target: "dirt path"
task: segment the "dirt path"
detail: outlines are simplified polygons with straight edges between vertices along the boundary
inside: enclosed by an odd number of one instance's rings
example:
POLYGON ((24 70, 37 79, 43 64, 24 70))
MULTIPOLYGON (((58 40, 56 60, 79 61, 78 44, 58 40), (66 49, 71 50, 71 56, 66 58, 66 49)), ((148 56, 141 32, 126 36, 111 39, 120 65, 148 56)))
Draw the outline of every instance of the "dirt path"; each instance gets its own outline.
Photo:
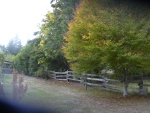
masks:
POLYGON ((126 98, 122 98, 122 94, 118 94, 102 90, 103 89, 97 88, 90 88, 86 91, 83 85, 82 84, 70 83, 62 81, 46 80, 39 79, 30 77, 25 77, 25 82, 31 83, 30 84, 26 94, 22 101, 22 103, 41 109, 53 110, 58 112, 59 113, 149 113, 150 111, 150 106, 149 108, 150 102, 150 96, 146 97, 133 96, 133 95, 126 98))

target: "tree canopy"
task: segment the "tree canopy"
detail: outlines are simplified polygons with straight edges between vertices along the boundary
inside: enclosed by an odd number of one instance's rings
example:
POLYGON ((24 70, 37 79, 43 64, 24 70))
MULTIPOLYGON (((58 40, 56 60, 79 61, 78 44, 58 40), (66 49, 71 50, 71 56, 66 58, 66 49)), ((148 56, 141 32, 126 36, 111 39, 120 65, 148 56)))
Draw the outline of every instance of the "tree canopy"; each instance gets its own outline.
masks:
POLYGON ((69 24, 69 30, 66 36, 65 35, 66 44, 63 49, 67 58, 71 64, 73 70, 80 72, 87 72, 100 73, 102 69, 111 69, 115 70, 115 74, 121 79, 123 79, 122 75, 134 73, 148 72, 150 67, 149 63, 150 59, 149 60, 150 48, 150 29, 149 31, 150 20, 149 11, 150 11, 149 7, 144 6, 139 4, 134 4, 131 2, 125 2, 121 0, 113 0, 115 1, 109 0, 108 1, 102 0, 92 0, 94 1, 86 0, 82 0, 80 6, 77 10, 74 20, 69 24), (134 10, 133 8, 132 4, 134 6, 134 10))
POLYGON ((7 49, 6 53, 8 54, 17 55, 20 51, 22 48, 21 40, 19 39, 17 35, 15 35, 17 36, 11 39, 6 47, 6 51, 7 49))
MULTIPOLYGON (((46 59, 58 59, 55 61, 60 63, 55 67, 56 62, 51 65, 56 68, 57 67, 59 67, 59 69, 64 70, 69 69, 67 61, 65 57, 64 58, 64 54, 62 51, 62 46, 64 42, 64 41, 63 37, 68 30, 68 22, 73 18, 73 14, 75 10, 75 6, 77 2, 78 4, 78 0, 72 0, 68 1, 64 0, 59 0, 52 4, 53 9, 54 7, 53 13, 48 12, 45 19, 44 18, 43 23, 41 26, 41 30, 39 36, 41 38, 41 42, 40 44, 42 49, 45 54, 46 59)), ((53 2, 54 1, 50 2, 53 3, 53 2)))

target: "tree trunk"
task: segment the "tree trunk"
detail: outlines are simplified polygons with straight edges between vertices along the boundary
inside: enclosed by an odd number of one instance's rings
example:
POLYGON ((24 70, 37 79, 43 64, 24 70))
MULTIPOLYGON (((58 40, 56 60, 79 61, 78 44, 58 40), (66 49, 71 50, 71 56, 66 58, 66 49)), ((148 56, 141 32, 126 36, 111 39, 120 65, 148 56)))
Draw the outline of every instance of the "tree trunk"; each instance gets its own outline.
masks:
POLYGON ((123 85, 123 97, 126 97, 128 94, 128 85, 124 80, 123 85))
POLYGON ((126 97, 128 94, 128 89, 127 76, 127 71, 125 67, 124 71, 123 82, 123 97, 126 97))

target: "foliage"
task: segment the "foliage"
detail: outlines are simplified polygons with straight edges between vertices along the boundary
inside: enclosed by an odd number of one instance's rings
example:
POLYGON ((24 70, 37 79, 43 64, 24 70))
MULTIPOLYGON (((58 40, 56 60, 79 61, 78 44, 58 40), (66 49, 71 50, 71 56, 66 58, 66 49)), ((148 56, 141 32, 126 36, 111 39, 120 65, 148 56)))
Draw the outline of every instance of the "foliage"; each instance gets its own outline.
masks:
POLYGON ((63 36, 68 30, 68 23, 73 17, 73 13, 75 9, 75 4, 76 4, 78 0, 72 0, 68 1, 64 0, 59 0, 55 2, 50 2, 53 4, 51 4, 54 9, 52 13, 50 12, 49 12, 45 15, 45 19, 43 19, 42 23, 40 26, 40 31, 34 33, 37 37, 37 38, 28 42, 28 43, 20 53, 16 56, 15 61, 15 66, 18 71, 22 71, 26 74, 32 75, 35 76, 47 78, 47 73, 49 70, 60 71, 68 70, 69 68, 66 58, 65 59, 64 54, 61 49, 64 42, 63 36))
POLYGON ((40 54, 34 54, 38 52, 39 52, 37 46, 40 41, 39 39, 35 39, 29 42, 28 43, 19 53, 15 58, 14 65, 15 67, 19 72, 22 71, 26 74, 28 75, 32 75, 33 74, 36 69, 37 71, 38 64, 38 60, 40 56, 38 55, 40 54))
POLYGON ((7 54, 7 49, 4 45, 0 45, 0 52, 6 54, 7 54))
MULTIPOLYGON (((72 0, 68 1, 64 0, 59 0, 52 4, 53 9, 54 7, 53 13, 48 12, 45 19, 43 20, 43 24, 41 25, 40 30, 39 37, 41 38, 41 42, 40 45, 42 49, 45 54, 45 58, 41 59, 42 62, 46 64, 48 60, 49 61, 50 61, 48 65, 49 65, 51 70, 56 70, 61 71, 66 70, 69 68, 68 65, 66 58, 65 59, 64 54, 61 49, 64 42, 63 35, 67 32, 68 28, 68 23, 73 17, 73 13, 75 9, 75 4, 79 1, 77 0, 72 0)), ((53 3, 52 1, 51 3, 53 3)))
POLYGON ((2 97, 2 99, 5 95, 3 87, 4 75, 2 69, 2 68, 4 64, 4 54, 2 53, 0 53, 0 97, 2 97))
POLYGON ((4 58, 5 60, 4 55, 3 53, 2 53, 0 53, 0 67, 2 67, 4 63, 4 58))
POLYGON ((34 76, 48 79, 49 77, 48 70, 44 69, 44 67, 42 66, 40 66, 37 71, 34 72, 34 76))
POLYGON ((113 0, 92 0, 94 1, 87 0, 83 0, 80 5, 80 6, 77 10, 74 20, 69 24, 69 31, 65 37, 67 43, 63 48, 65 54, 71 65, 73 70, 80 72, 89 72, 100 73, 102 69, 111 69, 115 70, 115 74, 117 78, 123 80, 127 79, 127 75, 131 75, 132 73, 136 73, 149 72, 150 67, 149 63, 150 59, 149 60, 150 48, 150 32, 149 28, 150 22, 149 11, 150 9, 144 5, 136 4, 129 2, 125 2, 121 0, 117 1, 117 0, 111 1, 113 0), (134 5, 134 9, 130 6, 134 5))
POLYGON ((17 35, 16 37, 15 37, 9 41, 9 42, 6 48, 7 50, 7 52, 8 54, 17 55, 22 48, 22 46, 21 42, 18 37, 17 35))
POLYGON ((15 58, 15 55, 10 54, 6 54, 5 56, 5 60, 8 61, 9 61, 13 62, 15 58))

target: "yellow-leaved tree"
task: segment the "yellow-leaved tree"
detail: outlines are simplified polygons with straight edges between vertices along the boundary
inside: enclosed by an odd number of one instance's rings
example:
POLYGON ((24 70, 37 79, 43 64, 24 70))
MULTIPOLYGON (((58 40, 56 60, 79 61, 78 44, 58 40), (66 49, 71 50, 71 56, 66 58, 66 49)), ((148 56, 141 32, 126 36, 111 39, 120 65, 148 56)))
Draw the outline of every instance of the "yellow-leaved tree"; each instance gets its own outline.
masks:
POLYGON ((144 72, 147 73, 150 69, 150 28, 150 9, 146 4, 135 3, 131 1, 115 0, 82 0, 81 3, 76 12, 74 19, 69 25, 69 30, 65 37, 66 43, 63 48, 66 57, 70 63, 72 69, 78 72, 83 72, 90 73, 88 72, 96 73, 100 73, 102 69, 110 69, 114 70, 114 76, 121 81, 123 81, 125 87, 124 90, 124 96, 128 95, 127 94, 127 87, 129 82, 130 76, 134 73, 140 74, 144 72))

